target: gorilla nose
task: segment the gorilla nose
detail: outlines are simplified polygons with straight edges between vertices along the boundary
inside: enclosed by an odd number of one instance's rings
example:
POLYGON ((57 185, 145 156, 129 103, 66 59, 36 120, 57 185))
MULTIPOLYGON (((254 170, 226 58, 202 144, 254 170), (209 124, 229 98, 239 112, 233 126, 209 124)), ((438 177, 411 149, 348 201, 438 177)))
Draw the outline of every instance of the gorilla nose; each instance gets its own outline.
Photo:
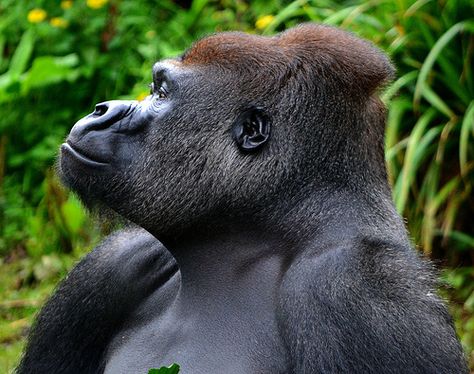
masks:
POLYGON ((94 124, 100 126, 106 126, 114 123, 126 116, 132 112, 136 105, 136 101, 115 100, 113 101, 109 101, 97 104, 95 107, 95 111, 90 115, 93 119, 94 124))
POLYGON ((121 120, 133 113, 137 106, 138 101, 114 100, 97 104, 93 113, 92 113, 78 121, 71 130, 70 136, 79 138, 89 131, 96 131, 103 130, 110 127, 117 127, 117 131, 120 131, 121 127, 121 120))

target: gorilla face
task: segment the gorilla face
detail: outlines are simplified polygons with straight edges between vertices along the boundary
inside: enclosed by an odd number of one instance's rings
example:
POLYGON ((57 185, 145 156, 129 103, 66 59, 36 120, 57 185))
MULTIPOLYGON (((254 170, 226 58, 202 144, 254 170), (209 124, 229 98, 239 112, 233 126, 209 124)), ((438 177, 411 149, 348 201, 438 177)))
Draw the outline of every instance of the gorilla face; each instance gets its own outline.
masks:
POLYGON ((176 59, 157 63, 153 68, 153 81, 150 94, 144 101, 110 101, 96 105, 95 111, 75 124, 66 141, 61 147, 60 168, 62 178, 67 185, 78 193, 88 206, 100 201, 125 217, 150 230, 165 233, 174 228, 193 224, 195 220, 226 209, 236 200, 242 201, 242 194, 252 195, 251 191, 259 187, 256 181, 253 186, 249 177, 261 167, 249 163, 251 158, 256 156, 255 151, 260 150, 269 138, 270 118, 263 109, 264 98, 246 96, 246 100, 235 101, 230 98, 241 96, 242 87, 229 84, 229 75, 210 68, 192 68, 184 66, 176 59))

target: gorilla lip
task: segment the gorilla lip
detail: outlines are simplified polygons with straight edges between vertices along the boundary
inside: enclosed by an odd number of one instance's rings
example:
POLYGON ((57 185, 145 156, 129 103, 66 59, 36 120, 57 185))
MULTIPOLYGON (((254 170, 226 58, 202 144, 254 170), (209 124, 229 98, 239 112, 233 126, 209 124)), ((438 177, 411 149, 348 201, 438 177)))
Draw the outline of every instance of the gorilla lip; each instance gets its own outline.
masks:
POLYGON ((104 162, 94 160, 83 154, 79 152, 79 151, 72 147, 72 145, 66 142, 61 145, 61 152, 64 153, 68 153, 72 155, 75 158, 84 163, 88 164, 92 166, 104 166, 109 164, 104 162))

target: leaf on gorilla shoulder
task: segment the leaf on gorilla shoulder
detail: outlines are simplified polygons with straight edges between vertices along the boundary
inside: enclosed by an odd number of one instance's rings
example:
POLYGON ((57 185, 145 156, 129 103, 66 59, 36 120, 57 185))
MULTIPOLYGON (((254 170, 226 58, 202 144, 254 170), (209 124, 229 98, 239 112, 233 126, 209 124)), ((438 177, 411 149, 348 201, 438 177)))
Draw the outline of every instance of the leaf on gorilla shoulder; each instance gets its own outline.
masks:
POLYGON ((180 366, 177 364, 175 363, 167 367, 162 367, 158 369, 154 368, 149 370, 148 374, 178 374, 180 369, 180 366))

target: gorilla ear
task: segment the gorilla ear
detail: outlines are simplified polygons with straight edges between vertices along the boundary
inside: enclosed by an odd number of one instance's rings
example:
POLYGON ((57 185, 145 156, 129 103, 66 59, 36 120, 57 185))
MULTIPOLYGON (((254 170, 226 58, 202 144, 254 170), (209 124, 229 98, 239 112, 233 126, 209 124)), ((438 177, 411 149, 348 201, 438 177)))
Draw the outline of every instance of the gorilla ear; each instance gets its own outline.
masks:
POLYGON ((252 108, 245 111, 238 116, 233 125, 232 130, 233 138, 241 151, 246 152, 253 152, 258 150, 268 141, 270 136, 271 122, 269 116, 260 108, 252 108))

